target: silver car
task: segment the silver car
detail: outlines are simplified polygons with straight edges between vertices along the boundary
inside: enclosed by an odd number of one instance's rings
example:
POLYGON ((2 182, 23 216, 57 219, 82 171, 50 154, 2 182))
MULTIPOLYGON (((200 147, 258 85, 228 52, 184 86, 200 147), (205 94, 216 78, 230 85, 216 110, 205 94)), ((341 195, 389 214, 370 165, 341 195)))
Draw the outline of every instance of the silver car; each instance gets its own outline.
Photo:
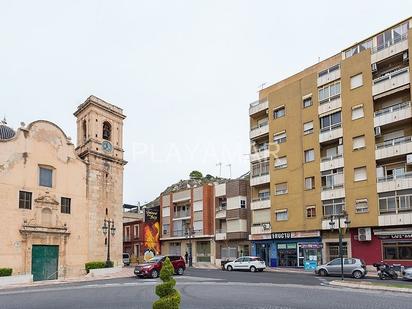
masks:
POLYGON ((403 271, 402 276, 403 274, 403 279, 406 280, 412 280, 412 268, 407 268, 403 271))
MULTIPOLYGON (((361 279, 367 274, 366 265, 364 261, 360 259, 354 258, 343 258, 343 269, 344 275, 349 275, 357 279, 361 279)), ((340 258, 337 258, 324 265, 316 266, 315 273, 321 276, 334 275, 341 275, 341 262, 340 258)))

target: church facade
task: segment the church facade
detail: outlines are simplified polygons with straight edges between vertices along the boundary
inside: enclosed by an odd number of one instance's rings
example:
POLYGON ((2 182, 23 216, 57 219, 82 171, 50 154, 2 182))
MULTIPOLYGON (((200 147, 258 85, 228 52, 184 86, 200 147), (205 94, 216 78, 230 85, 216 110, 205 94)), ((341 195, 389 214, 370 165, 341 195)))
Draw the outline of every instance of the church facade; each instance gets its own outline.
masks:
POLYGON ((43 120, 34 121, 27 126, 23 124, 15 131, 2 122, 0 126, 0 213, 2 220, 0 227, 0 267, 13 268, 13 275, 32 274, 35 281, 83 275, 86 261, 106 261, 107 246, 110 236, 110 259, 117 265, 122 265, 122 219, 123 191, 123 170, 126 163, 123 158, 123 121, 125 117, 121 109, 94 96, 90 96, 74 113, 77 119, 77 145, 54 123, 43 120), (114 222, 114 228, 105 233, 102 228, 108 218, 114 222))

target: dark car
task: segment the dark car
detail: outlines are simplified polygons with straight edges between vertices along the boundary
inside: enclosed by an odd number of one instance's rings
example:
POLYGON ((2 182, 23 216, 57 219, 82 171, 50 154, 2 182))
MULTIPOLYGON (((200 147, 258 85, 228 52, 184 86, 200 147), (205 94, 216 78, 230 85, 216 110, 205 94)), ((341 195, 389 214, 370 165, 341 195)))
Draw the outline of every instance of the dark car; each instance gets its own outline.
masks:
POLYGON ((179 275, 183 275, 186 268, 185 262, 182 256, 168 255, 170 256, 156 256, 152 258, 148 261, 146 263, 140 264, 135 267, 134 274, 138 277, 147 277, 156 278, 159 276, 163 263, 167 257, 169 258, 174 268, 175 274, 179 275))

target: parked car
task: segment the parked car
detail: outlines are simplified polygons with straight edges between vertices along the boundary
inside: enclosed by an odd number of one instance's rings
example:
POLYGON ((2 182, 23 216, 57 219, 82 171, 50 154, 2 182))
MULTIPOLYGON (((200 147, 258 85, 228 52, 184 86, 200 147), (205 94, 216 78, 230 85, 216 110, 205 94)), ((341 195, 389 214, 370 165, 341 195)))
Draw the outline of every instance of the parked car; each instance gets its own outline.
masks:
POLYGON ((266 268, 266 264, 265 263, 260 257, 249 256, 245 256, 237 259, 231 262, 229 262, 224 265, 225 269, 229 271, 236 270, 247 270, 252 272, 256 272, 257 271, 261 272, 266 268))
MULTIPOLYGON (((367 274, 366 265, 364 261, 360 259, 356 258, 343 258, 343 269, 344 275, 348 275, 352 276, 357 279, 361 279, 367 274)), ((316 267, 315 273, 321 276, 334 275, 341 275, 341 262, 340 258, 336 258, 328 263, 316 267)))
POLYGON ((403 279, 406 280, 412 280, 412 267, 410 268, 405 268, 402 273, 403 279))
POLYGON ((186 268, 185 262, 182 256, 169 255, 167 256, 155 256, 145 263, 137 265, 135 268, 134 273, 137 277, 147 277, 156 278, 159 276, 163 263, 168 256, 175 270, 175 274, 179 275, 183 275, 186 268))
POLYGON ((131 262, 130 258, 130 254, 128 253, 123 253, 123 263, 125 266, 129 266, 131 262))

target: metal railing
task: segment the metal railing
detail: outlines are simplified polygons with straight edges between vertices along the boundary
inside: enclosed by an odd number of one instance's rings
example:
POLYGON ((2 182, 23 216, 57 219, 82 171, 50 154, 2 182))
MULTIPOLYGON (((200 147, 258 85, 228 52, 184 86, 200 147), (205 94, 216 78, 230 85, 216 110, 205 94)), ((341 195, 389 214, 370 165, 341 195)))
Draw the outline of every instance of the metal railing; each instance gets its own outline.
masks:
POLYGON ((386 182, 395 180, 399 179, 412 178, 412 172, 406 172, 406 173, 398 175, 387 175, 382 177, 378 177, 377 180, 379 182, 386 182))
POLYGON ((404 102, 390 106, 375 112, 374 115, 376 117, 386 114, 394 112, 405 109, 411 107, 411 102, 409 101, 405 102, 404 102))
POLYGON ((404 74, 409 72, 409 67, 406 67, 399 69, 389 72, 388 72, 381 76, 373 80, 373 83, 374 85, 384 81, 392 79, 396 77, 404 74))
POLYGON ((268 121, 266 121, 262 123, 255 127, 251 128, 251 131, 257 130, 263 127, 268 126, 268 121))
POLYGON ((336 129, 341 128, 342 124, 343 123, 336 123, 338 124, 334 124, 332 125, 321 129, 320 132, 322 133, 335 130, 336 129))
POLYGON ((343 154, 335 154, 337 155, 330 156, 326 156, 321 158, 321 162, 325 162, 333 160, 338 158, 342 158, 343 156, 343 154))
POLYGON ((401 144, 412 142, 412 136, 403 136, 405 137, 401 137, 388 140, 378 144, 376 144, 376 149, 380 149, 389 147, 401 144))
POLYGON ((265 99, 263 99, 257 100, 251 103, 250 104, 250 108, 252 108, 259 105, 267 102, 268 101, 266 97, 265 99))
POLYGON ((256 202, 270 200, 270 195, 266 196, 255 198, 252 199, 252 202, 256 202))
POLYGON ((408 36, 407 33, 406 33, 401 36, 397 38, 393 38, 390 40, 385 42, 384 44, 372 47, 371 50, 371 54, 377 53, 378 52, 382 50, 398 43, 407 39, 408 36))
POLYGON ((178 211, 174 213, 174 218, 176 219, 180 218, 189 217, 191 216, 191 212, 189 211, 178 211))

